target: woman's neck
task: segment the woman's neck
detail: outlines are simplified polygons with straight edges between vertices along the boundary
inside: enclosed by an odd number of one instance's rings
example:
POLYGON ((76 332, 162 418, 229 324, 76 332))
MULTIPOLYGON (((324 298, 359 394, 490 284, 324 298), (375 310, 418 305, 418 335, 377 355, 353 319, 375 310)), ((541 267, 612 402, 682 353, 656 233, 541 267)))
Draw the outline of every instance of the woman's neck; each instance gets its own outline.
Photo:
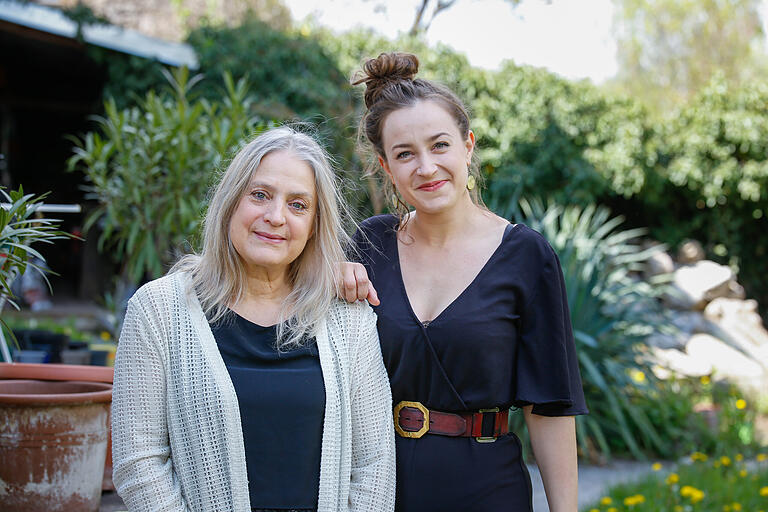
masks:
POLYGON ((292 289, 286 272, 273 273, 265 272, 249 272, 246 278, 246 283, 244 293, 240 300, 235 304, 230 305, 231 309, 241 316, 260 325, 268 326, 279 322, 286 298, 290 293, 292 289))

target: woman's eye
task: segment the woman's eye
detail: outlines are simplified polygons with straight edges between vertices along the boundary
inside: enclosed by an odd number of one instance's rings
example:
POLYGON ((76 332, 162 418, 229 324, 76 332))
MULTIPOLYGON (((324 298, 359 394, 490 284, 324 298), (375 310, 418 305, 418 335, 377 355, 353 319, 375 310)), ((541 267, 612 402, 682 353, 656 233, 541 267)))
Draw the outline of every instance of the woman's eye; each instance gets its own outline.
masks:
POLYGON ((438 142, 434 144, 433 148, 436 149, 443 149, 448 147, 450 145, 446 142, 438 142))
POLYGON ((254 191, 250 194, 254 199, 261 200, 266 199, 267 197, 266 193, 262 191, 254 191))
POLYGON ((307 207, 304 203, 298 202, 292 202, 288 204, 294 209, 299 211, 303 211, 307 209, 307 207))
POLYGON ((409 157, 412 153, 409 151, 405 151, 401 152, 396 155, 396 159, 403 159, 409 157))

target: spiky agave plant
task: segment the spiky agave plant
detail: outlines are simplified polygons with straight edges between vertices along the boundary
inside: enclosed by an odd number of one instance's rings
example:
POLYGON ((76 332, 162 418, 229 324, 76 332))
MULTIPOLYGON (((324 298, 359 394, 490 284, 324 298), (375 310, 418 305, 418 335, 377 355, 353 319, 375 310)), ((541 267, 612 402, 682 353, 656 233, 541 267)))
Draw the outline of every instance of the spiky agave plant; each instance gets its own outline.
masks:
POLYGON ((577 417, 577 435, 580 448, 586 456, 595 456, 594 449, 604 458, 610 457, 612 447, 628 451, 638 458, 645 459, 645 451, 666 453, 667 444, 642 408, 632 402, 631 397, 641 387, 650 392, 656 387, 651 364, 644 351, 643 339, 663 327, 667 321, 656 299, 663 290, 663 282, 643 282, 635 277, 643 262, 665 247, 659 246, 643 250, 637 239, 645 233, 644 229, 619 230, 624 218, 612 216, 606 207, 589 206, 584 208, 544 203, 538 200, 521 200, 511 217, 538 231, 548 240, 558 254, 563 271, 586 398, 592 414, 577 417))
MULTIPOLYGON (((56 219, 44 218, 36 218, 35 214, 47 194, 36 196, 32 194, 25 194, 21 185, 18 190, 7 192, 0 186, 0 200, 3 204, 0 208, 0 312, 6 302, 19 310, 11 289, 12 280, 21 275, 30 267, 41 274, 50 288, 46 275, 51 270, 30 261, 30 256, 36 257, 44 263, 45 259, 32 245, 36 243, 51 243, 55 240, 74 237, 73 235, 58 229, 60 221, 56 219)), ((4 340, 0 339, 4 359, 10 363, 4 340)), ((0 329, 13 336, 0 316, 0 329)))

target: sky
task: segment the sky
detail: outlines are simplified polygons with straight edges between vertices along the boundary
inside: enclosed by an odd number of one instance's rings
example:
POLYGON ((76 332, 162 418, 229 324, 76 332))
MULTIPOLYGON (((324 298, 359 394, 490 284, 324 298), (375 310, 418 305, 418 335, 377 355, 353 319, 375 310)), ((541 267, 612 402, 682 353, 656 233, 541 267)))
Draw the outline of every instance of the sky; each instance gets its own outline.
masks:
MULTIPOLYGON (((431 44, 440 41, 467 55, 472 65, 495 70, 504 59, 511 59, 516 63, 542 67, 570 79, 589 79, 596 83, 603 83, 617 72, 616 47, 612 31, 613 5, 611 0, 524 0, 515 8, 503 0, 458 0, 454 6, 438 15, 426 35, 431 44)), ((318 23, 341 32, 357 25, 374 28, 390 38, 409 29, 415 13, 416 0, 284 0, 296 21, 311 17, 318 23), (377 5, 386 5, 386 9, 377 9, 377 5)), ((761 18, 768 35, 768 0, 763 0, 761 10, 761 18)))

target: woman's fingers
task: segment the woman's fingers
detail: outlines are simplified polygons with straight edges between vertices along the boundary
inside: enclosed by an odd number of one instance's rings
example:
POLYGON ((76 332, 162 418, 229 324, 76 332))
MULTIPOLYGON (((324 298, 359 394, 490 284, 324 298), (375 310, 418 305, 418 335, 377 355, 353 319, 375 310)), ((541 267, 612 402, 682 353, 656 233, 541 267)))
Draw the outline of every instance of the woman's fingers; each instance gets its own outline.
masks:
POLYGON ((377 293, 369 279, 365 268, 361 263, 344 262, 340 264, 341 287, 340 292, 340 297, 348 302, 352 303, 359 300, 368 300, 370 304, 375 306, 380 304, 377 293))

